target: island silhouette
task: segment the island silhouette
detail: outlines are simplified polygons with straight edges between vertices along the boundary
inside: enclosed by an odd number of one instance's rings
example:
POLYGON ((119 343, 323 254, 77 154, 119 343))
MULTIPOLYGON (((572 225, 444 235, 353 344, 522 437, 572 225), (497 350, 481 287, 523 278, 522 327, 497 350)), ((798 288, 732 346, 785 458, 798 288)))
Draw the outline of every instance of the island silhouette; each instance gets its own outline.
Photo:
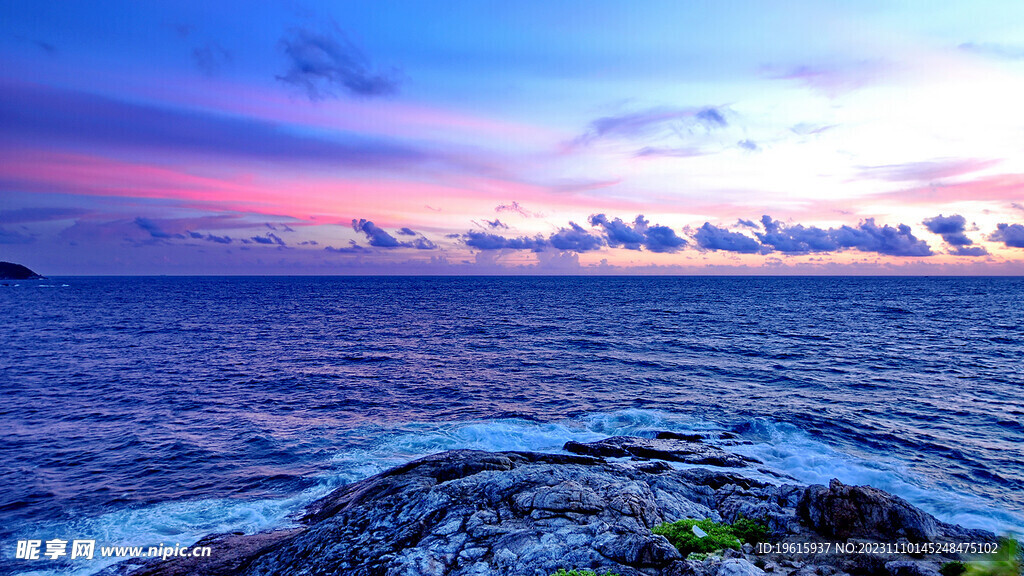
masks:
POLYGON ((22 265, 9 262, 0 262, 0 280, 24 280, 41 279, 45 277, 22 265))

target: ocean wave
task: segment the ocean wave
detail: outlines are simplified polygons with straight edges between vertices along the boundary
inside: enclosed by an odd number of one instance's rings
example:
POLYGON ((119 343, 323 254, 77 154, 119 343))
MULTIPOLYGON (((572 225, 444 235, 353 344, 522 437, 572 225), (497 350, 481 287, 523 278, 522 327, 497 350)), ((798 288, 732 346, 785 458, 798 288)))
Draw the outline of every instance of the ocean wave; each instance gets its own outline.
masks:
MULTIPOLYGON (((701 435, 710 443, 723 443, 728 450, 760 460, 769 468, 796 478, 801 483, 827 484, 832 477, 848 484, 868 484, 902 497, 945 521, 999 532, 1024 531, 1024 514, 1009 511, 990 501, 919 476, 896 458, 882 454, 866 457, 845 452, 813 437, 809 432, 790 424, 759 418, 727 425, 690 416, 651 410, 632 409, 611 412, 593 413, 553 423, 515 418, 453 422, 413 422, 386 426, 372 425, 343 432, 342 443, 352 445, 331 455, 325 472, 317 476, 315 486, 285 498, 253 500, 209 499, 169 502, 114 511, 95 517, 64 523, 44 524, 18 532, 15 538, 96 538, 97 545, 142 546, 165 544, 190 545, 207 534, 225 532, 252 533, 290 525, 307 505, 342 485, 362 479, 422 456, 453 449, 560 452, 566 441, 589 442, 619 435, 652 437, 658 430, 701 435), (718 441, 721 432, 732 431, 737 438, 718 441)), ((34 571, 40 576, 55 574, 89 575, 110 562, 76 563, 74 570, 34 571)))

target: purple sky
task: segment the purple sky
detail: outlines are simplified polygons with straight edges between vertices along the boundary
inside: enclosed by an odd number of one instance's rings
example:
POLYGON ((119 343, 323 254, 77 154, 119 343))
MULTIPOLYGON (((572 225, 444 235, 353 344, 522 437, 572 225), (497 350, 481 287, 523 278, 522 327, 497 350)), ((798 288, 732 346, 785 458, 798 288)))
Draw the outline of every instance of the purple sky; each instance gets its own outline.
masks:
POLYGON ((0 259, 19 262, 45 274, 1013 274, 1024 274, 1024 46, 1019 33, 1024 7, 1003 2, 942 3, 926 2, 649 2, 639 7, 616 2, 281 2, 258 3, 10 2, 0 6, 0 259))

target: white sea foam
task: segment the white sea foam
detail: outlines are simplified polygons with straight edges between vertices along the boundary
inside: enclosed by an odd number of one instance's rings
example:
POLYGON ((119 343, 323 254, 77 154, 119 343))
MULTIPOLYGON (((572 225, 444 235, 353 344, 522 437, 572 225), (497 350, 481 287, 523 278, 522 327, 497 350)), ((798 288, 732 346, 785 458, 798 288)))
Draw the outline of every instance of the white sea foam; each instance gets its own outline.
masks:
MULTIPOLYGON (((44 541, 55 538, 70 541, 74 539, 94 539, 96 543, 95 556, 91 561, 77 558, 59 570, 41 570, 18 573, 44 576, 60 574, 86 576, 125 558, 99 558, 100 547, 111 546, 189 546, 208 534, 240 531, 250 533, 288 526, 294 513, 310 502, 326 493, 322 486, 287 498, 245 501, 236 499, 203 499, 166 502, 149 506, 131 508, 63 523, 40 523, 15 535, 15 539, 36 539, 44 541)), ((47 561, 16 560, 18 564, 27 568, 47 561)), ((5 547, 4 556, 14 563, 12 547, 5 547)))
POLYGON ((1020 533, 1024 528, 1024 513, 1011 511, 996 506, 983 498, 949 489, 916 474, 899 460, 890 456, 880 455, 864 458, 845 453, 811 437, 808 433, 792 425, 760 420, 753 422, 755 442, 729 447, 731 451, 756 458, 772 469, 789 474, 803 483, 828 484, 832 477, 850 485, 870 485, 901 497, 935 516, 941 520, 972 528, 980 528, 999 533, 1013 532, 1020 533))
MULTIPOLYGON (((122 510, 65 524, 50 524, 16 535, 20 538, 96 538, 97 545, 146 546, 160 543, 190 545, 207 534, 223 532, 254 532, 288 526, 305 506, 339 486, 365 478, 421 456, 453 449, 559 452, 566 441, 589 442, 617 435, 650 435, 662 429, 683 433, 721 431, 722 426, 714 422, 654 411, 628 410, 600 413, 554 423, 509 419, 443 423, 408 423, 387 428, 353 431, 353 436, 377 438, 357 448, 341 450, 330 459, 329 471, 321 475, 316 486, 287 498, 244 501, 233 499, 207 499, 167 502, 151 506, 122 510)), ((769 468, 789 475, 804 483, 827 484, 832 477, 849 484, 868 484, 901 496, 945 521, 1001 532, 1024 530, 1024 515, 1001 510, 982 498, 930 486, 895 459, 883 457, 867 459, 839 451, 791 425, 759 420, 752 422, 743 443, 727 446, 729 450, 761 460, 769 468)), ((75 576, 93 573, 113 561, 75 564, 75 576)), ((70 573, 65 570, 58 572, 24 572, 41 576, 70 573)))

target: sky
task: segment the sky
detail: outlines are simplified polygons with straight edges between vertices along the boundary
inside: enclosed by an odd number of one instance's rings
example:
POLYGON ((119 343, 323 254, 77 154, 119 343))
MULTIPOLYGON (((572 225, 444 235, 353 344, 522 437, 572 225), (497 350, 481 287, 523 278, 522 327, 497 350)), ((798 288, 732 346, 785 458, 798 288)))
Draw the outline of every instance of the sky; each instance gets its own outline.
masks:
POLYGON ((48 275, 231 274, 1024 274, 1024 4, 1008 2, 736 2, 475 1, 41 2, 11 0, 0 6, 0 257, 48 275))

